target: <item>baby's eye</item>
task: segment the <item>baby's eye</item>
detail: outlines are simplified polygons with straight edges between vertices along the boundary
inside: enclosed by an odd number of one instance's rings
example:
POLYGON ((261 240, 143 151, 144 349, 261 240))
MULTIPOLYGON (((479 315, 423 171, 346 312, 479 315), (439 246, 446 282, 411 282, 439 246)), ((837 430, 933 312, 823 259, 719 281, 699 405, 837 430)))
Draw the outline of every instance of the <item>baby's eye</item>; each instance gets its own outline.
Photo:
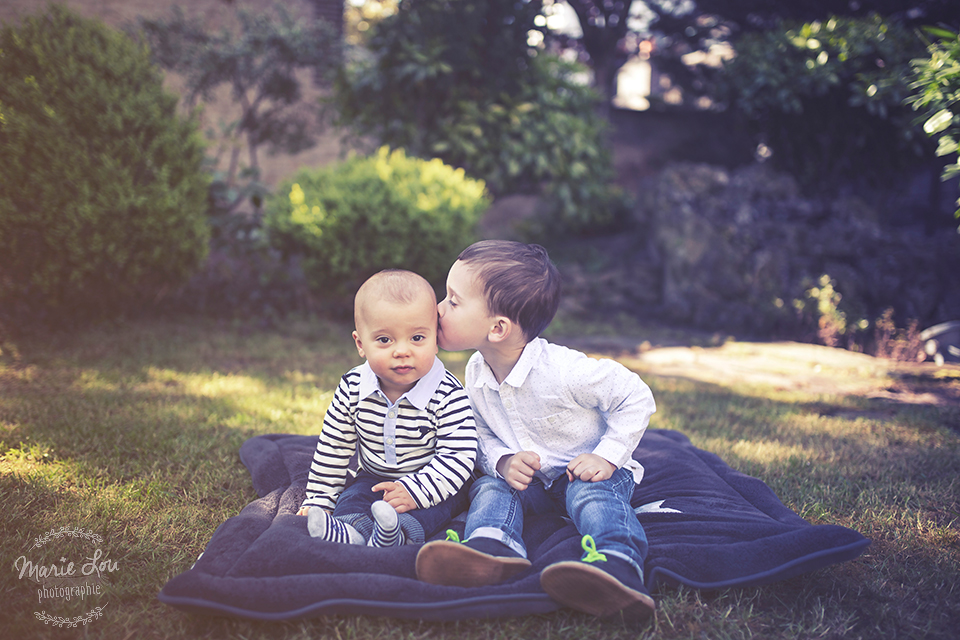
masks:
POLYGON ((385 336, 381 336, 377 338, 376 337, 376 342, 380 344, 385 345, 389 343, 390 342, 390 338, 385 336))
POLYGON ((425 341, 426 337, 422 335, 417 335, 413 336, 412 339, 415 343, 425 341))
POLYGON ((448 305, 452 308, 457 306, 457 305, 454 301, 450 300, 448 300, 448 305))

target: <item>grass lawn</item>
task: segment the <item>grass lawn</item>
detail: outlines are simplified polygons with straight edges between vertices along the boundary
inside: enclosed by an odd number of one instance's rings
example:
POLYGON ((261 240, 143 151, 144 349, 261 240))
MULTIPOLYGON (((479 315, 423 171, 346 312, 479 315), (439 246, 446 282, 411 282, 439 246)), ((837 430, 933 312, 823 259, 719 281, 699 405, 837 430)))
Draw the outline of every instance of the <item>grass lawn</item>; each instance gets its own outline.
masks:
MULTIPOLYGON (((237 452, 244 439, 264 433, 316 434, 339 375, 359 361, 346 326, 320 321, 292 323, 280 331, 182 320, 129 323, 4 345, 0 357, 0 546, 5 569, 1 574, 0 635, 5 638, 305 638, 452 639, 520 638, 543 639, 618 638, 954 638, 960 621, 960 407, 879 406, 877 400, 806 395, 645 376, 660 406, 650 426, 681 430, 699 447, 715 452, 734 467, 764 480, 788 506, 813 523, 833 523, 856 529, 874 542, 861 558, 766 587, 708 593, 670 589, 655 593, 659 608, 656 622, 641 630, 629 630, 568 611, 516 619, 434 623, 344 616, 272 624, 189 615, 161 604, 155 596, 168 579, 190 567, 218 525, 256 497, 237 452), (62 557, 81 558, 92 548, 88 539, 60 535, 34 547, 44 534, 65 526, 100 535, 109 557, 100 562, 107 580, 100 598, 41 601, 28 577, 19 578, 16 562, 21 555, 49 567, 62 557), (101 604, 103 616, 71 630, 38 621, 35 611, 71 617, 82 615, 101 604)), ((462 376, 464 357, 443 353, 450 369, 462 376)))

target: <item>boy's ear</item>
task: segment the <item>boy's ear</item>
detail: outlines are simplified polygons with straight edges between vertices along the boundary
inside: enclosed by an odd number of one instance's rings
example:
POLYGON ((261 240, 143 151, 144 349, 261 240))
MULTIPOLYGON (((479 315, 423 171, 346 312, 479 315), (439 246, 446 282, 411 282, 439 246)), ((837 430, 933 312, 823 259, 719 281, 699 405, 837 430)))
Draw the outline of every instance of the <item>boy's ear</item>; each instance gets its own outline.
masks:
POLYGON ((365 355, 360 337, 357 331, 353 331, 352 336, 355 342, 360 357, 365 358, 365 355))
POLYGON ((508 318, 504 316, 495 316, 493 324, 488 333, 488 340, 493 343, 502 342, 511 336, 518 327, 508 318))

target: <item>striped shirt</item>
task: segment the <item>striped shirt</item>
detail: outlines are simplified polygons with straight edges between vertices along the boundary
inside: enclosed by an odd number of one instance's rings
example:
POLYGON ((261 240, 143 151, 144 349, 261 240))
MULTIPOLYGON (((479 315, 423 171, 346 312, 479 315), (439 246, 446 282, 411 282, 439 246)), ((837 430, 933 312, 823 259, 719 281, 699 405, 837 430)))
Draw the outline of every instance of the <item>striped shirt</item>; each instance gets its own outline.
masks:
POLYGON ((345 484, 351 457, 357 452, 360 468, 381 476, 398 480, 407 490, 420 509, 430 507, 454 495, 465 483, 474 469, 477 444, 475 421, 466 394, 456 377, 447 371, 439 359, 435 358, 433 368, 392 405, 380 389, 378 380, 367 362, 353 369, 343 376, 325 416, 309 473, 303 505, 332 510, 345 484))

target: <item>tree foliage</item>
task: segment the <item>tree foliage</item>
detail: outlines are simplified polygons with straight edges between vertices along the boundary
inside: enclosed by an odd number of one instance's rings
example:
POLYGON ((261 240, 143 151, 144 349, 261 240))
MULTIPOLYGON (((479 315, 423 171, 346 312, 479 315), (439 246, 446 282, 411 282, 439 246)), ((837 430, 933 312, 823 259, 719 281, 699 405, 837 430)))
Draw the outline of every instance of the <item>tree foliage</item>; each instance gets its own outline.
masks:
POLYGON ((781 0, 567 0, 577 13, 583 33, 581 44, 588 56, 597 78, 596 86, 610 97, 615 87, 615 71, 635 52, 638 38, 652 38, 655 42, 654 61, 660 71, 668 75, 674 85, 681 88, 692 104, 698 96, 712 96, 715 69, 703 63, 691 63, 683 57, 691 52, 708 51, 713 45, 735 43, 741 34, 774 28, 782 21, 802 22, 825 21, 830 16, 845 18, 863 18, 875 13, 910 28, 942 22, 955 22, 960 16, 960 4, 952 0, 856 0, 794 0, 788 3, 781 0))
POLYGON ((826 23, 830 18, 868 25, 872 16, 882 16, 882 23, 912 30, 922 25, 960 17, 960 4, 950 0, 856 0, 796 0, 789 2, 778 0, 697 0, 686 3, 669 0, 650 0, 648 4, 657 17, 654 26, 662 44, 659 63, 691 96, 708 95, 714 90, 714 70, 703 64, 687 65, 682 58, 688 52, 707 49, 716 43, 730 43, 739 53, 742 37, 770 30, 778 31, 781 24, 826 23), (677 12, 672 8, 685 5, 694 5, 693 10, 677 12))
POLYGON ((241 144, 232 145, 226 175, 214 191, 215 205, 230 212, 252 194, 257 205, 262 188, 255 183, 259 176, 259 150, 264 146, 272 153, 296 153, 316 145, 315 109, 304 109, 302 103, 303 72, 311 74, 314 80, 328 81, 340 62, 340 48, 331 26, 321 21, 297 20, 278 3, 272 13, 237 10, 239 28, 236 32, 226 28, 212 34, 200 21, 186 18, 180 7, 175 7, 169 19, 141 19, 139 26, 157 62, 165 68, 183 74, 188 102, 214 100, 217 88, 229 87, 231 100, 239 107, 236 119, 225 124, 222 132, 227 138, 238 137, 245 143, 248 163, 245 169, 240 168, 241 144), (243 177, 252 179, 254 190, 237 188, 243 177))
POLYGON ((594 73, 594 86, 601 94, 607 103, 615 93, 616 72, 628 58, 629 53, 623 45, 624 38, 630 30, 629 19, 632 0, 567 0, 577 15, 582 31, 582 45, 589 57, 590 65, 594 73))
POLYGON ((891 172, 908 166, 928 150, 903 101, 910 93, 911 59, 924 49, 915 32, 874 14, 865 18, 832 17, 822 22, 778 22, 774 28, 745 34, 737 40, 737 56, 724 67, 722 98, 746 119, 773 153, 773 163, 809 184, 835 188, 839 182, 865 176, 881 182, 891 172))
MULTIPOLYGON (((923 130, 929 135, 938 139, 937 156, 953 156, 953 161, 947 164, 942 175, 943 180, 956 179, 960 174, 960 161, 957 156, 960 146, 960 34, 939 28, 932 28, 927 31, 938 39, 928 45, 929 57, 919 58, 912 61, 915 74, 912 88, 917 92, 907 100, 914 108, 923 112, 923 130)), ((960 198, 955 215, 960 219, 960 198)))
POLYGON ((604 122, 596 115, 596 95, 576 80, 577 68, 536 50, 528 41, 530 31, 539 31, 540 0, 480 0, 468 3, 452 3, 441 0, 403 0, 396 14, 378 22, 368 43, 370 55, 348 68, 340 79, 335 94, 342 122, 361 134, 421 157, 438 157, 485 181, 493 195, 523 192, 544 193, 556 223, 576 229, 612 221, 624 203, 621 195, 610 186, 612 163, 603 143, 604 122))
POLYGON ((207 179, 202 170, 203 146, 194 121, 177 116, 177 97, 163 90, 161 71, 152 64, 148 50, 99 22, 83 18, 59 5, 52 5, 45 14, 24 18, 20 26, 4 26, 0 33, 0 315, 18 314, 20 318, 48 312, 65 320, 109 314, 136 300, 151 299, 163 288, 181 282, 203 261, 207 250, 206 199, 207 179))

